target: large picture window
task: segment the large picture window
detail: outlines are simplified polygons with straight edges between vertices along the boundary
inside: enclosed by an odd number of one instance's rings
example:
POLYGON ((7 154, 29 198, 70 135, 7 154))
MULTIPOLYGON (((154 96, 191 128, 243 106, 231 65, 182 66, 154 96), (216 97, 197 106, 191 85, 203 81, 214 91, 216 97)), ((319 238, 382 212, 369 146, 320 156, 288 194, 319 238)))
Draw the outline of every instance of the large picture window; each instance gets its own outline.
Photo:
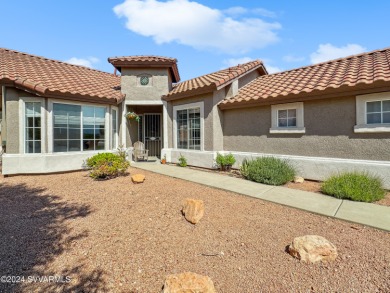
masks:
POLYGON ((25 105, 25 153, 41 153, 41 102, 26 102, 25 105))
POLYGON ((60 152, 85 151, 92 150, 101 150, 105 149, 105 107, 85 106, 64 104, 54 103, 53 108, 53 152, 60 152))
POLYGON ((176 120, 177 124, 177 148, 183 149, 187 149, 200 150, 201 148, 201 125, 200 108, 192 108, 190 109, 177 110, 176 120))

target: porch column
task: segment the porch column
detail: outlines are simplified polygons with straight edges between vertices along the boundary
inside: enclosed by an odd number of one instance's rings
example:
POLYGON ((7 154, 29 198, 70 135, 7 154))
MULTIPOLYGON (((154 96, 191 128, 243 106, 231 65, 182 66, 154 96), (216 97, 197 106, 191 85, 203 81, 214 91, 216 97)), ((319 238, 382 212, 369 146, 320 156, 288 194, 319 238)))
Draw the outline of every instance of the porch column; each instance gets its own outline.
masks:
POLYGON ((165 101, 163 101, 163 148, 166 149, 168 148, 168 115, 167 102, 165 101))

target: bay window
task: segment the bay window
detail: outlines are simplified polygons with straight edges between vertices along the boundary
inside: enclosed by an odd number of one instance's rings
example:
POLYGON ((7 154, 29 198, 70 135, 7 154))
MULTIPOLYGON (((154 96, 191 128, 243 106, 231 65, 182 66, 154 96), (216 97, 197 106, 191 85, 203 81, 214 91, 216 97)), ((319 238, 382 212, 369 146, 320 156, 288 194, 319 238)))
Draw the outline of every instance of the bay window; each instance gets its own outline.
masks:
POLYGON ((97 106, 87 106, 53 103, 53 152, 60 152, 84 151, 93 150, 105 150, 105 116, 106 108, 97 106))

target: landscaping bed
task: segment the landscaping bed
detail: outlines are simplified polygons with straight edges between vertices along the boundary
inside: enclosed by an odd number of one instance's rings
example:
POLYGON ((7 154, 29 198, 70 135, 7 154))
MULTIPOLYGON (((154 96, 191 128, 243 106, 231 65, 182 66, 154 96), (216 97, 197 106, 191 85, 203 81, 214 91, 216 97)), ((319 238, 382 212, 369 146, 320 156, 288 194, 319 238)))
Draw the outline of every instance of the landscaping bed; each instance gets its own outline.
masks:
POLYGON ((212 279, 218 292, 368 292, 390 292, 390 258, 389 233, 371 228, 317 215, 225 191, 141 170, 130 168, 130 174, 143 173, 146 177, 145 183, 133 184, 129 175, 103 181, 93 181, 86 172, 0 178, 0 272, 4 275, 44 276, 51 275, 67 276, 71 278, 70 283, 16 283, 12 287, 7 283, 0 283, 0 291, 31 292, 160 292, 166 275, 189 271, 208 276, 212 279), (321 235, 332 242, 338 249, 339 255, 334 263, 309 265, 300 262, 284 251, 295 237, 308 234, 321 235), (181 204, 186 197, 201 199, 205 205, 205 215, 196 226, 186 222, 181 213, 181 204))
MULTIPOLYGON (((302 183, 289 182, 283 185, 285 187, 299 190, 318 193, 323 194, 321 191, 321 186, 322 182, 318 181, 310 180, 306 180, 302 183)), ((209 169, 197 167, 190 166, 189 168, 206 172, 210 172, 215 173, 226 176, 238 178, 245 180, 245 178, 241 175, 240 171, 236 169, 232 169, 231 171, 222 171, 218 169, 209 169)), ((372 203, 380 205, 390 206, 390 191, 387 192, 384 198, 380 200, 372 203)))

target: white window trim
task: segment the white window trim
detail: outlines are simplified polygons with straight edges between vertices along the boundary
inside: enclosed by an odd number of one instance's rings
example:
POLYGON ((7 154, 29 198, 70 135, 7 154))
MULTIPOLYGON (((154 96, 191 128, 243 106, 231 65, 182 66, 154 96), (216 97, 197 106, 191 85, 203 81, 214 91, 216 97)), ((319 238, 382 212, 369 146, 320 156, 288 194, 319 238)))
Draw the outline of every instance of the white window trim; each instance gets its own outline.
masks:
MULTIPOLYGON (((177 111, 182 110, 197 108, 200 108, 200 139, 201 137, 200 151, 204 151, 204 102, 197 102, 195 103, 185 104, 183 105, 173 106, 173 141, 174 149, 178 149, 177 146, 177 111)), ((183 150, 199 151, 200 150, 184 149, 183 150)))
POLYGON ((300 134, 305 133, 304 120, 304 102, 297 102, 295 103, 289 103, 285 104, 271 105, 271 127, 269 131, 272 134, 300 134), (296 127, 278 127, 278 110, 287 110, 289 109, 296 109, 296 113, 297 125, 296 127))
POLYGON ((111 125, 110 129, 109 134, 111 149, 114 150, 118 148, 119 146, 119 121, 118 123, 119 115, 119 111, 118 107, 114 106, 111 106, 110 115, 110 125, 111 125), (117 131, 115 135, 116 137, 116 146, 112 145, 111 144, 114 135, 113 130, 112 120, 113 118, 113 110, 117 111, 116 112, 116 131, 117 131))
MULTIPOLYGON (((109 120, 111 117, 110 112, 110 108, 108 105, 84 102, 71 101, 65 100, 53 99, 48 100, 48 116, 47 123, 48 127, 47 129, 47 133, 48 153, 54 153, 53 150, 53 104, 57 103, 62 104, 74 105, 83 106, 92 106, 105 108, 105 131, 109 134, 105 136, 105 144, 104 151, 108 150, 110 145, 111 131, 109 126, 110 124, 109 120)), ((84 151, 60 152, 55 152, 55 154, 81 153, 96 152, 103 150, 88 150, 84 151)), ((82 140, 82 132, 81 135, 81 142, 82 140)), ((81 120, 83 117, 81 115, 81 120)))
POLYGON ((376 93, 372 94, 360 95, 356 96, 356 124, 354 127, 354 133, 377 133, 390 132, 390 123, 382 124, 367 124, 367 102, 381 101, 386 100, 390 100, 390 92, 384 92, 380 93, 376 93))
POLYGON ((45 102, 44 98, 32 97, 20 97, 19 100, 19 153, 27 155, 36 155, 40 153, 26 153, 26 135, 25 130, 26 132, 25 122, 26 124, 25 117, 25 102, 37 102, 41 103, 41 153, 47 153, 46 146, 46 119, 47 115, 45 107, 45 102))

